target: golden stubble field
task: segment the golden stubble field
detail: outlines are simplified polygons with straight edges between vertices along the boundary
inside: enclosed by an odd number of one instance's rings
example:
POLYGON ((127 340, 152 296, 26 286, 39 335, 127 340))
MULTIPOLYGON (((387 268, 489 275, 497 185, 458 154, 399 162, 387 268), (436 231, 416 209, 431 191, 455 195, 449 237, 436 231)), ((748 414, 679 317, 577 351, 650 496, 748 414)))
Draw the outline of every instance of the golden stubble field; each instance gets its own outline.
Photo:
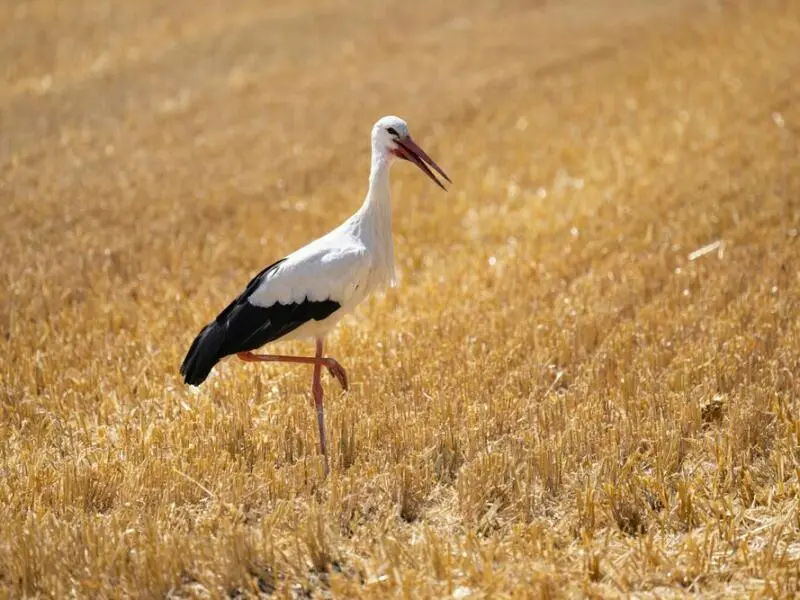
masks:
MULTIPOLYGON (((400 2, 286 1, 137 2, 29 0, 0 7, 0 595, 58 597, 493 597, 744 595, 788 596, 800 586, 800 7, 790 0, 730 1, 669 0, 400 2), (177 367, 194 335, 261 267, 336 225, 359 205, 366 187, 370 126, 386 113, 397 113, 456 182, 446 196, 408 164, 394 167, 394 219, 401 285, 368 302, 330 338, 329 349, 349 370, 353 388, 346 395, 325 378, 334 473, 323 481, 307 368, 224 363, 199 391, 181 384, 177 367)), ((298 343, 278 349, 311 353, 311 345, 298 343)))

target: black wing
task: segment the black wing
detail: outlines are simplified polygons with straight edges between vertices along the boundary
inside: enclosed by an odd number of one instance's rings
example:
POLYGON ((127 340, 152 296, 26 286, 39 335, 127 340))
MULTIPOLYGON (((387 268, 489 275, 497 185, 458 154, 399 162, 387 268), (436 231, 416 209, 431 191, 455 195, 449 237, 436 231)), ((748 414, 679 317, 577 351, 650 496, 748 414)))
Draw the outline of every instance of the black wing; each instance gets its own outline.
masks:
POLYGON ((204 381, 215 364, 226 356, 240 352, 251 351, 288 334, 310 320, 323 320, 342 306, 333 300, 313 301, 306 299, 300 302, 286 304, 276 303, 268 307, 261 307, 251 304, 248 299, 270 272, 286 259, 282 259, 265 268, 250 281, 244 291, 235 299, 210 323, 197 335, 181 366, 180 371, 186 383, 198 385, 204 381))

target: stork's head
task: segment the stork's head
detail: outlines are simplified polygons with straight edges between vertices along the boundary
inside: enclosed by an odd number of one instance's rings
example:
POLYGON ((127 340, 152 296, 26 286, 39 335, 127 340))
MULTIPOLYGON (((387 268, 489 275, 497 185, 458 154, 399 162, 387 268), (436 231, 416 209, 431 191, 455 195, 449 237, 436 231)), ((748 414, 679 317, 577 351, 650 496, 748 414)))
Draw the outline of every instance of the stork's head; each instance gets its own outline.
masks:
POLYGON ((408 131, 407 123, 399 117, 393 116, 385 116, 378 120, 373 127, 372 136, 373 151, 379 152, 406 160, 415 164, 439 186, 446 190, 444 186, 431 171, 428 165, 438 172, 447 182, 452 183, 447 175, 412 139, 408 131))

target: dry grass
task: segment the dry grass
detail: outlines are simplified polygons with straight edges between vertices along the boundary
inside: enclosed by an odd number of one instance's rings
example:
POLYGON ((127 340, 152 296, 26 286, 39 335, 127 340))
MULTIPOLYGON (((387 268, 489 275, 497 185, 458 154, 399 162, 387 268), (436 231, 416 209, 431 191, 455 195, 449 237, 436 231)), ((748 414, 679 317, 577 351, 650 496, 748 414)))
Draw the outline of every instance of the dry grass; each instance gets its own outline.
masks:
POLYGON ((791 595, 800 582, 800 5, 790 0, 613 0, 410 2, 283 1, 128 2, 29 0, 0 6, 0 218, 3 224, 0 251, 0 595, 105 596, 473 597, 570 596, 791 595), (398 113, 457 183, 446 197, 409 166, 394 169, 395 229, 402 285, 371 301, 333 336, 330 348, 349 370, 354 387, 346 396, 326 382, 334 474, 322 480, 307 369, 225 363, 198 393, 180 384, 176 368, 194 334, 261 266, 335 225, 357 206, 365 190, 369 126, 384 113, 398 113))

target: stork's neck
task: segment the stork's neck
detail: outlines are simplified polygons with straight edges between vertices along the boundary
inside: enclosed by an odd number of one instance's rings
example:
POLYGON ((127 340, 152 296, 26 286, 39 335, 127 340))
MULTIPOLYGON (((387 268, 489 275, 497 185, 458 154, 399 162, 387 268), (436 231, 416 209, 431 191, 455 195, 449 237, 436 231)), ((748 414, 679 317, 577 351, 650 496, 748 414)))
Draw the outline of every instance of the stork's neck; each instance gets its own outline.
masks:
POLYGON ((391 164, 391 157, 386 152, 373 151, 369 179, 369 188, 364 202, 361 209, 365 216, 376 220, 374 225, 387 228, 389 233, 391 232, 391 197, 389 175, 391 164))
POLYGON ((394 282, 394 259, 392 233, 391 197, 389 176, 392 158, 387 152, 380 149, 373 148, 369 181, 369 187, 363 204, 355 216, 358 223, 358 233, 363 242, 372 250, 376 259, 376 266, 381 272, 381 277, 387 282, 394 282))

